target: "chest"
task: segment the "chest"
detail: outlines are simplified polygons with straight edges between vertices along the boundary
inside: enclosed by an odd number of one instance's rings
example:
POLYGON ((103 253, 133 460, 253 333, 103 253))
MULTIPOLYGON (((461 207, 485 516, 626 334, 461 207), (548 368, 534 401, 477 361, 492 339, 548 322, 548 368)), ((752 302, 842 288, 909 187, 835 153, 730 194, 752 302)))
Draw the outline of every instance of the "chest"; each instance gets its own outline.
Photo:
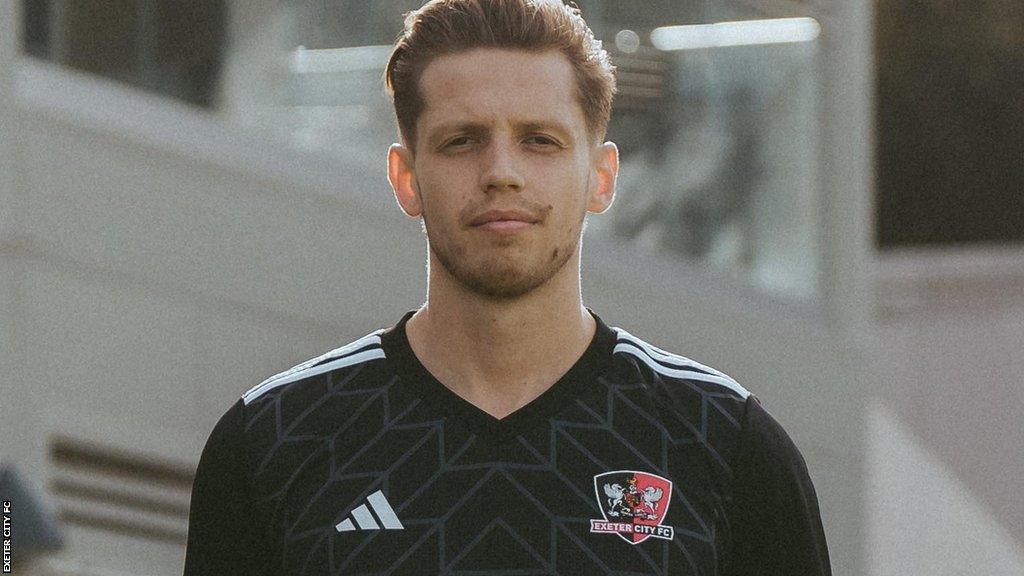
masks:
POLYGON ((726 541, 726 498, 712 458, 690 437, 673 437, 665 428, 624 415, 616 422, 554 418, 525 432, 498 438, 475 433, 445 419, 414 418, 416 407, 398 407, 388 414, 376 414, 360 426, 344 425, 332 420, 298 437, 256 476, 256 502, 266 518, 266 538, 287 574, 457 574, 713 574, 726 541))

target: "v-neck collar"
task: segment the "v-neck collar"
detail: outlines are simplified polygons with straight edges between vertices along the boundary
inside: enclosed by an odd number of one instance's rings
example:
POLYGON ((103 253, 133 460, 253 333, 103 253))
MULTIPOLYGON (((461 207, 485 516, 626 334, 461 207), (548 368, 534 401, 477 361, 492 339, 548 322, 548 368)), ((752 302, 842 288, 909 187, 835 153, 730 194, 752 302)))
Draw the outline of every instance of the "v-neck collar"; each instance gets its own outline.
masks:
POLYGON ((405 324, 417 310, 410 310, 394 325, 381 335, 381 346, 403 385, 408 385, 426 402, 430 403, 444 416, 464 426, 478 436, 497 441, 513 437, 547 420, 570 403, 594 388, 596 379, 610 364, 617 334, 596 314, 587 308, 596 321, 596 331, 589 345, 569 370, 537 398, 502 419, 496 418, 453 392, 428 371, 416 356, 409 343, 405 324))

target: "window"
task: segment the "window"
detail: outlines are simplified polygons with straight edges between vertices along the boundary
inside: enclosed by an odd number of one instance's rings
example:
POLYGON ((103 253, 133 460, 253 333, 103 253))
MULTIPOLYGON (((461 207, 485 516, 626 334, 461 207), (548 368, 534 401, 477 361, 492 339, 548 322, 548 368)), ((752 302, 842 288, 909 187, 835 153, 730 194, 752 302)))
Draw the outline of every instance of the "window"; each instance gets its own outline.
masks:
POLYGON ((876 9, 877 113, 877 244, 883 249, 909 246, 1000 243, 1024 242, 1024 3, 989 0, 970 2, 920 2, 909 0, 877 0, 876 9))
POLYGON ((28 54, 79 70, 96 74, 182 100, 201 107, 216 107, 217 85, 225 43, 227 15, 224 0, 24 0, 22 9, 24 49, 28 54))
POLYGON ((654 2, 661 10, 636 10, 621 2, 598 2, 604 38, 616 38, 613 60, 619 68, 620 89, 608 137, 620 144, 622 162, 617 203, 605 218, 591 220, 591 230, 671 255, 685 261, 735 277, 782 298, 804 302, 818 296, 821 210, 817 174, 818 23, 810 18, 773 18, 740 4, 654 2), (642 39, 637 48, 625 41, 632 37, 642 39))

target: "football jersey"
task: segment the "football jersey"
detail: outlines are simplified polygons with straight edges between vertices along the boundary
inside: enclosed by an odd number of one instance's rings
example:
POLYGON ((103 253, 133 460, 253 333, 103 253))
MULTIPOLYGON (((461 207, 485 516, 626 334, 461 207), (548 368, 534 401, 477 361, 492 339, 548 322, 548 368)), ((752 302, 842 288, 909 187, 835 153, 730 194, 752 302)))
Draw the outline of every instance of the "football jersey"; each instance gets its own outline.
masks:
POLYGON ((592 310, 598 327, 590 344, 573 366, 537 399, 499 420, 452 392, 423 366, 410 346, 405 329, 411 310, 397 322, 270 378, 245 393, 218 421, 203 451, 193 487, 185 575, 530 574, 709 575, 771 574, 811 576, 831 574, 815 491, 802 456, 784 430, 749 391, 722 372, 654 346, 620 328, 607 326, 592 310))

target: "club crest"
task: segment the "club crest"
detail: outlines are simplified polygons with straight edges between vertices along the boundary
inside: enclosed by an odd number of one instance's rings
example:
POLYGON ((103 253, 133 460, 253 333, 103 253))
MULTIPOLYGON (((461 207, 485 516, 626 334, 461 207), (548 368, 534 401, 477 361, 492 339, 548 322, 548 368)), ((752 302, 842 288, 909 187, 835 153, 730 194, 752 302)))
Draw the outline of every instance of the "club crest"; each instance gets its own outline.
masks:
POLYGON ((631 544, 636 545, 650 537, 671 540, 674 535, 673 527, 661 524, 667 513, 672 491, 672 482, 662 477, 648 473, 636 471, 613 471, 600 474, 594 476, 595 492, 604 520, 592 519, 590 533, 614 533, 631 544))

